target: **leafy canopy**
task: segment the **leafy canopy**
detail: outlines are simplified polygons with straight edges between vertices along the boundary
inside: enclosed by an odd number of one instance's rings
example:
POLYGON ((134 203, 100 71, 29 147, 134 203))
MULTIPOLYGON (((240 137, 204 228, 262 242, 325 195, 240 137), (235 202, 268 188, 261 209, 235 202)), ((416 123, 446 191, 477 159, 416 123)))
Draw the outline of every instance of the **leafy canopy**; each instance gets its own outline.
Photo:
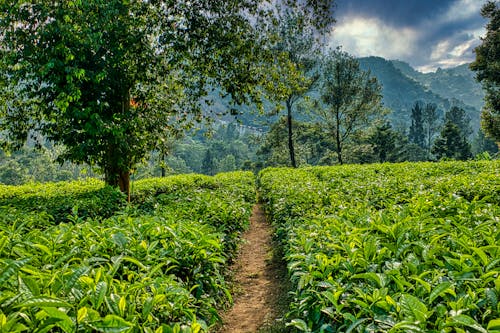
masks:
POLYGON ((481 11, 482 16, 490 20, 486 27, 487 31, 486 35, 482 40, 482 44, 475 49, 476 59, 471 65, 471 69, 477 72, 477 80, 481 82, 486 91, 486 104, 483 110, 482 117, 482 126, 486 133, 498 143, 500 140, 500 3, 497 1, 488 1, 483 7, 481 11))
MULTIPOLYGON (((190 123, 203 118, 202 107, 211 104, 207 97, 212 87, 218 87, 222 95, 229 95, 235 103, 259 102, 262 65, 271 58, 266 37, 259 22, 271 18, 272 12, 260 0, 199 1, 180 1, 102 0, 76 1, 0 0, 0 38, 2 42, 2 57, 1 86, 12 95, 1 109, 0 130, 5 134, 4 146, 18 147, 30 135, 40 134, 51 141, 63 144, 67 148, 60 158, 99 166, 103 169, 108 183, 128 191, 129 175, 134 166, 152 149, 160 148, 169 136, 188 127, 190 123)), ((317 17, 328 16, 331 1, 317 0, 304 2, 289 2, 291 6, 311 13, 317 17)), ((315 21, 320 27, 326 18, 315 21)))
POLYGON ((381 87, 376 78, 371 77, 370 73, 360 69, 359 62, 352 56, 338 48, 329 52, 326 56, 321 67, 322 77, 320 89, 321 100, 325 106, 316 109, 323 125, 336 141, 336 151, 339 164, 343 164, 342 155, 342 149, 345 143, 360 130, 368 127, 372 121, 379 118, 383 112, 381 101, 381 87))

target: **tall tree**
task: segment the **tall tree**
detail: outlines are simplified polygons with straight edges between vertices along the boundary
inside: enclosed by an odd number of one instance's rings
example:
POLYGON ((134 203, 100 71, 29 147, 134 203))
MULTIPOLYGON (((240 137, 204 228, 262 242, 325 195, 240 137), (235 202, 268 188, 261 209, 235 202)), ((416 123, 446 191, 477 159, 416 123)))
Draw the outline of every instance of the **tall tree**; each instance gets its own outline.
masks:
POLYGON ((450 122, 456 125, 459 129, 463 137, 467 138, 472 134, 472 129, 470 123, 470 117, 466 114, 465 110, 454 105, 445 115, 445 122, 450 122))
MULTIPOLYGON (((293 125, 296 130, 294 134, 294 141, 296 142, 297 160, 297 165, 316 165, 321 163, 320 161, 325 157, 332 148, 331 142, 330 138, 325 136, 321 128, 316 124, 309 122, 299 122, 295 120, 293 125)), ((289 165, 286 148, 287 126, 287 121, 286 117, 282 117, 275 123, 271 126, 269 130, 264 136, 257 153, 264 167, 271 166, 278 166, 289 165)))
POLYGON ((411 123, 409 133, 409 141, 417 145, 422 148, 426 147, 425 146, 425 142, 424 121, 424 116, 423 114, 424 110, 423 103, 419 101, 416 101, 411 111, 411 123))
POLYGON ((441 131, 440 137, 436 140, 432 148, 432 153, 439 159, 444 158, 448 158, 462 160, 466 160, 472 157, 470 144, 468 143, 466 139, 461 132, 460 128, 455 124, 448 120, 441 131))
POLYGON ((437 110, 437 105, 432 103, 428 103, 424 106, 422 116, 423 124, 423 128, 425 136, 425 146, 427 150, 427 154, 428 154, 427 158, 430 159, 432 145, 434 138, 438 132, 439 128, 439 116, 437 110))
POLYGON ((216 161, 214 156, 213 155, 211 148, 207 148, 205 155, 202 162, 202 172, 205 174, 210 175, 214 175, 216 171, 216 161))
POLYGON ((496 141, 500 146, 500 50, 500 2, 496 1, 488 1, 483 7, 481 11, 482 16, 490 20, 486 27, 487 31, 486 35, 482 40, 482 44, 475 49, 476 59, 470 66, 472 70, 477 72, 477 80, 482 83, 483 87, 486 91, 486 102, 482 112, 482 127, 486 134, 496 141))
POLYGON ((373 133, 369 136, 369 142, 373 147, 373 152, 377 155, 378 161, 381 163, 389 161, 393 161, 393 156, 392 156, 396 149, 397 132, 392 129, 392 125, 388 121, 383 123, 376 126, 373 133))
POLYGON ((338 48, 330 50, 324 59, 321 69, 322 74, 320 92, 321 97, 324 107, 318 107, 317 112, 323 125, 335 141, 335 148, 339 165, 343 163, 343 146, 350 137, 367 128, 374 119, 380 117, 384 111, 381 102, 381 87, 375 78, 370 76, 369 72, 362 71, 357 60, 352 56, 338 48))
MULTIPOLYGON (((52 141, 64 144, 66 150, 60 159, 99 166, 103 170, 107 184, 118 186, 125 192, 129 192, 130 170, 174 131, 182 130, 190 121, 202 119, 201 105, 211 87, 218 86, 222 94, 230 95, 235 103, 240 104, 250 100, 258 101, 260 94, 261 63, 270 57, 269 40, 256 29, 256 17, 271 17, 262 13, 261 0, 195 1, 162 0, 154 1, 130 0, 45 1, 31 0, 0 0, 0 34, 2 58, 1 81, 7 81, 5 89, 18 92, 16 96, 33 102, 22 105, 11 103, 1 111, 0 129, 9 142, 25 140, 30 133, 37 132, 52 141)), ((296 2, 295 6, 321 19, 321 8, 330 8, 327 0, 296 2)))
POLYGON ((462 160, 465 160, 472 157, 471 146, 467 139, 471 132, 469 119, 464 110, 457 107, 452 107, 445 115, 445 123, 443 128, 441 131, 440 136, 435 142, 431 151, 438 159, 445 158, 450 158, 462 160))
POLYGON ((472 143, 472 149, 474 154, 478 154, 486 152, 489 154, 493 155, 498 153, 499 152, 499 148, 497 144, 491 139, 485 136, 484 132, 480 129, 477 134, 472 143))
POLYGON ((322 44, 320 37, 326 33, 334 21, 332 15, 330 20, 319 25, 306 13, 294 10, 284 5, 277 12, 279 23, 275 29, 276 42, 273 48, 277 55, 276 60, 276 70, 273 74, 274 78, 269 81, 268 89, 274 92, 276 99, 284 104, 287 116, 288 142, 288 149, 290 157, 290 163, 292 167, 297 167, 293 137, 293 117, 295 105, 312 90, 319 77, 317 70, 318 61, 322 44))

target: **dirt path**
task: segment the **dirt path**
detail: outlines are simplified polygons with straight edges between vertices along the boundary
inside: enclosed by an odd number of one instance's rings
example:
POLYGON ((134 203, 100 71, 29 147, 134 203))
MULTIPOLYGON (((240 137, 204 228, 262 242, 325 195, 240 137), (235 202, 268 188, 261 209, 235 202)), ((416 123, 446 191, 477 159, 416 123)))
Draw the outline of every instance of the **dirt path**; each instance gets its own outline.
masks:
POLYGON ((254 333, 266 326, 272 326, 279 315, 282 307, 284 287, 282 281, 286 281, 284 269, 282 263, 278 260, 275 252, 276 246, 273 246, 272 235, 272 227, 267 223, 265 215, 260 205, 255 205, 252 212, 249 229, 243 236, 245 241, 235 264, 232 268, 235 272, 236 293, 233 308, 223 315, 224 325, 218 332, 223 333, 254 333))

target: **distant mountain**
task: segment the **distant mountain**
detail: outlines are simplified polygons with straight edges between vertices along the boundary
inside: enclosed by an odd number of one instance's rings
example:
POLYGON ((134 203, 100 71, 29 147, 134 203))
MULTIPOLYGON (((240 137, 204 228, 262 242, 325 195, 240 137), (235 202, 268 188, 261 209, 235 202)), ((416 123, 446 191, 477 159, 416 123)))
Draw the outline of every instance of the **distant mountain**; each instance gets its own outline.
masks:
MULTIPOLYGON (((475 81, 473 72, 469 70, 468 66, 464 65, 448 69, 440 69, 434 73, 422 73, 417 71, 405 62, 394 60, 388 60, 378 57, 366 57, 358 59, 363 70, 370 70, 371 74, 376 77, 383 87, 383 104, 393 112, 388 117, 396 128, 408 128, 411 121, 411 110, 417 100, 426 103, 436 103, 441 117, 453 106, 459 106, 467 112, 471 119, 471 124, 474 130, 479 129, 480 117, 480 111, 483 105, 484 94, 479 84, 475 81)), ((235 116, 226 115, 231 107, 227 100, 214 93, 212 97, 213 103, 210 108, 214 114, 226 114, 222 118, 226 123, 237 119, 240 124, 250 128, 256 128, 265 132, 269 125, 277 120, 279 116, 268 116, 274 107, 269 103, 265 103, 266 115, 260 114, 251 106, 241 106, 236 108, 239 114, 235 116)), ((310 120, 310 114, 295 114, 296 119, 304 121, 310 120)), ((310 98, 318 98, 317 93, 313 92, 310 98)))
POLYGON ((465 65, 450 69, 440 70, 434 73, 421 73, 412 68, 409 64, 399 61, 392 61, 377 57, 358 58, 362 70, 370 70, 372 75, 376 77, 383 86, 383 101, 385 106, 392 110, 392 114, 389 116, 394 125, 398 127, 408 127, 410 122, 411 108, 417 100, 426 103, 436 103, 442 116, 452 106, 458 106, 464 109, 470 117, 472 126, 476 131, 479 127, 480 113, 482 106, 483 93, 480 86, 474 79, 474 75, 465 65))
POLYGON ((406 75, 414 79, 441 96, 450 99, 456 99, 462 101, 464 104, 472 106, 480 110, 484 104, 484 92, 481 86, 475 79, 475 74, 469 68, 468 64, 461 65, 457 67, 446 69, 439 68, 436 72, 424 73, 419 72, 414 69, 407 63, 400 61, 391 61, 395 67, 399 69, 406 75))

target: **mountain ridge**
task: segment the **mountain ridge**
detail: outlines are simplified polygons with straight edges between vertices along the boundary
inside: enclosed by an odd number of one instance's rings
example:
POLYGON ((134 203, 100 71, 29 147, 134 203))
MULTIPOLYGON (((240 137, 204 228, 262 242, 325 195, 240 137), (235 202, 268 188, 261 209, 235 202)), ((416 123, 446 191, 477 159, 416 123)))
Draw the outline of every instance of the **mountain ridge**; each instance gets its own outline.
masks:
POLYGON ((407 128, 410 123, 412 106, 418 101, 436 104, 441 116, 453 106, 457 106, 464 109, 471 119, 471 125, 475 132, 480 127, 480 113, 483 103, 484 94, 479 83, 475 81, 473 72, 465 65, 444 69, 439 69, 435 72, 427 73, 419 72, 407 63, 397 60, 388 60, 381 57, 371 56, 358 58, 362 70, 369 70, 378 80, 382 87, 383 101, 385 106, 393 111, 388 117, 396 127, 407 128))

